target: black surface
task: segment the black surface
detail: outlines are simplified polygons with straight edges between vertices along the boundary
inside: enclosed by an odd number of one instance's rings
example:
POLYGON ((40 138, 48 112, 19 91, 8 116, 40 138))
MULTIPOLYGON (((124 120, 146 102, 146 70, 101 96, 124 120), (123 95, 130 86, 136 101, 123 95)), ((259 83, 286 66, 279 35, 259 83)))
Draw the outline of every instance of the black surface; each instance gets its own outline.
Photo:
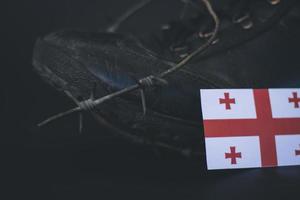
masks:
MULTIPOLYGON (((67 27, 72 27, 96 30, 105 27, 115 15, 123 10, 134 1, 126 0, 119 1, 115 0, 89 1, 56 0, 48 1, 28 0, 30 1, 8 1, 4 7, 5 11, 4 23, 1 29, 4 34, 2 38, 1 67, 0 105, 1 127, 1 171, 3 175, 1 179, 6 187, 2 187, 1 195, 7 195, 5 199, 15 199, 19 198, 30 199, 34 198, 43 199, 193 199, 288 199, 299 197, 300 167, 294 167, 216 171, 206 171, 204 166, 201 162, 204 158, 189 160, 178 156, 163 153, 158 155, 149 147, 142 147, 114 137, 108 130, 97 126, 95 122, 88 117, 85 128, 86 135, 72 138, 66 137, 76 132, 77 124, 76 117, 67 118, 54 123, 40 131, 33 126, 39 121, 50 115, 70 107, 72 103, 67 99, 42 82, 32 71, 31 60, 33 44, 38 37, 55 30, 67 27), (100 134, 104 139, 100 139, 96 136, 100 134)), ((172 14, 176 14, 176 8, 181 4, 170 1, 160 1, 156 4, 159 8, 154 15, 150 7, 144 11, 144 18, 136 17, 126 24, 126 29, 121 30, 136 33, 145 33, 159 28, 157 21, 166 21, 172 17, 170 6, 174 7, 172 14)))

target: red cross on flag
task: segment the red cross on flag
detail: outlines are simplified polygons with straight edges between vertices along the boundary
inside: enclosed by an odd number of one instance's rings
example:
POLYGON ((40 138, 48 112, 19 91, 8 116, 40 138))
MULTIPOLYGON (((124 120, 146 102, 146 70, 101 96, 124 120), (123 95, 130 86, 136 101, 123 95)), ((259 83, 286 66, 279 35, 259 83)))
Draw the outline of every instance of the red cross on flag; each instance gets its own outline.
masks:
POLYGON ((255 167, 288 166, 286 165, 300 165, 300 89, 200 89, 205 138, 207 165, 208 169, 248 168, 255 167))

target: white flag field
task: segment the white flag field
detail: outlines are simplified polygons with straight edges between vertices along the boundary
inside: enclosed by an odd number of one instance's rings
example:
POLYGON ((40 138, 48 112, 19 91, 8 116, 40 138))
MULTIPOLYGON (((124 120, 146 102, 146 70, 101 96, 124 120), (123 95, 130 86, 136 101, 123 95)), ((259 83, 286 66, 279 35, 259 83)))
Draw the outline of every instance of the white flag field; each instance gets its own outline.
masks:
POLYGON ((267 167, 295 165, 300 165, 300 89, 295 89, 292 88, 288 89, 200 89, 201 105, 204 127, 207 167, 209 170, 220 169, 267 167))

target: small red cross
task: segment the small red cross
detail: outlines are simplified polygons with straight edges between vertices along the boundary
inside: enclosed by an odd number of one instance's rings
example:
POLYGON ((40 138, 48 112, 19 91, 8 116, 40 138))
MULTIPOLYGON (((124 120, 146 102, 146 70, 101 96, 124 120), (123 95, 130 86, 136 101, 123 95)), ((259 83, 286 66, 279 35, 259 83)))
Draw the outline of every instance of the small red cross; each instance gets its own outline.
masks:
MULTIPOLYGON (((296 156, 300 155, 300 150, 297 150, 296 148, 295 153, 296 156)), ((300 146, 300 145, 299 144, 299 146, 300 146)))
POLYGON ((299 105, 300 99, 297 95, 297 92, 294 92, 292 93, 293 97, 292 98, 288 98, 289 102, 290 103, 294 103, 294 108, 299 108, 299 105))
POLYGON ((232 98, 229 97, 229 93, 224 93, 224 99, 220 98, 219 99, 219 103, 221 104, 225 104, 225 106, 226 110, 230 110, 231 108, 231 104, 235 104, 235 100, 236 99, 232 98))
POLYGON ((231 146, 230 149, 230 153, 225 153, 225 159, 226 159, 230 158, 231 160, 231 164, 237 164, 237 162, 236 158, 241 158, 242 156, 241 157, 241 152, 236 152, 236 148, 235 146, 231 146))

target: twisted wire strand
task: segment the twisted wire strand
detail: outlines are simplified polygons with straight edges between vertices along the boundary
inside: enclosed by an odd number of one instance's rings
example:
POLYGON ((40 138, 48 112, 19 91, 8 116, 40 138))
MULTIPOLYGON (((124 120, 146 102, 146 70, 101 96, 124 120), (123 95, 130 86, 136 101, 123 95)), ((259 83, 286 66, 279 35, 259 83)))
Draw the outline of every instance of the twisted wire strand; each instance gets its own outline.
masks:
POLYGON ((73 95, 67 94, 76 103, 78 107, 76 107, 64 112, 62 112, 47 119, 38 124, 39 127, 43 126, 53 121, 76 112, 80 112, 85 110, 89 110, 91 111, 101 104, 105 102, 114 98, 133 91, 140 89, 141 93, 141 97, 143 106, 143 111, 145 115, 146 111, 146 104, 144 90, 145 87, 151 87, 157 85, 164 85, 168 82, 163 78, 177 71, 183 67, 196 55, 206 50, 213 42, 215 40, 219 30, 220 23, 219 19, 212 6, 209 0, 201 0, 205 6, 208 12, 213 19, 215 24, 214 29, 210 38, 201 46, 193 52, 182 59, 180 62, 169 69, 161 73, 156 76, 150 75, 139 80, 137 84, 132 85, 125 88, 102 97, 95 100, 91 98, 80 102, 75 98, 71 96, 73 95))

